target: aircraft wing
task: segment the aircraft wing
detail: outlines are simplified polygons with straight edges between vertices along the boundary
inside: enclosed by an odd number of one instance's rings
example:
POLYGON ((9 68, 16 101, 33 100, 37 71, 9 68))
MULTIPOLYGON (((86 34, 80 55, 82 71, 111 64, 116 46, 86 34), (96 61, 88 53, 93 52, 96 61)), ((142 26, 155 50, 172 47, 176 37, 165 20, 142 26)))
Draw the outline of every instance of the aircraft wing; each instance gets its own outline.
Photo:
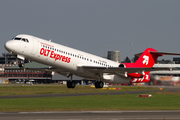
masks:
POLYGON ((128 73, 133 73, 137 72, 142 73, 142 71, 146 72, 149 71, 153 71, 168 70, 172 70, 172 68, 157 67, 147 68, 127 68, 113 67, 108 68, 106 67, 89 66, 82 66, 82 68, 88 71, 96 73, 113 73, 111 74, 123 73, 127 72, 128 73))

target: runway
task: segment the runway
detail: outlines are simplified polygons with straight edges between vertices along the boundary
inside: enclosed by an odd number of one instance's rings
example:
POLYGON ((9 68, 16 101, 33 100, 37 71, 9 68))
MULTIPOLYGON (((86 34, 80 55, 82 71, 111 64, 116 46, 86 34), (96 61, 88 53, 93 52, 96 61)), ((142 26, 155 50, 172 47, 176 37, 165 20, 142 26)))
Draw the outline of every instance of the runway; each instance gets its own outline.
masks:
POLYGON ((180 111, 84 111, 86 112, 83 111, 79 112, 27 112, 9 113, 0 113, 0 120, 40 120, 180 120, 180 111))

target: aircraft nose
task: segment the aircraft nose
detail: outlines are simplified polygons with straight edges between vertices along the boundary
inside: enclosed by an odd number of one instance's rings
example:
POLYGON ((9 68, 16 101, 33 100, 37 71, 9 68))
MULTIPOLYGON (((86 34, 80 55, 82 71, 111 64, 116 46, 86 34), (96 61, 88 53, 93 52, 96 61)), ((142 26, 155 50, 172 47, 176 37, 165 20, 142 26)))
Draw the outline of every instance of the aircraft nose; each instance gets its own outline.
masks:
POLYGON ((4 46, 7 51, 12 52, 14 47, 15 47, 15 43, 11 40, 9 41, 7 41, 4 45, 4 46))

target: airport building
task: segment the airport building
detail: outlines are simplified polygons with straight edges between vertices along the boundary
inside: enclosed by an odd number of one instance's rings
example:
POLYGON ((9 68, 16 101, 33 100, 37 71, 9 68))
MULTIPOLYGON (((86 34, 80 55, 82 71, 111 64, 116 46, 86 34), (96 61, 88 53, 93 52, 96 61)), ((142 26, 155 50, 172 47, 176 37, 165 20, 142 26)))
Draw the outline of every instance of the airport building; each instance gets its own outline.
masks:
POLYGON ((180 64, 180 57, 174 57, 173 60, 175 63, 176 64, 180 64))
MULTIPOLYGON (((18 64, 20 61, 17 59, 12 55, 7 53, 3 53, 1 57, 0 58, 0 82, 1 84, 10 83, 50 83, 52 79, 52 77, 51 73, 46 72, 42 71, 35 71, 23 69, 19 69, 18 64), (8 68, 8 70, 4 70, 4 68, 8 68)), ((26 67, 31 67, 36 68, 45 67, 44 65, 33 62, 32 62, 25 60, 24 62, 26 65, 26 67)))

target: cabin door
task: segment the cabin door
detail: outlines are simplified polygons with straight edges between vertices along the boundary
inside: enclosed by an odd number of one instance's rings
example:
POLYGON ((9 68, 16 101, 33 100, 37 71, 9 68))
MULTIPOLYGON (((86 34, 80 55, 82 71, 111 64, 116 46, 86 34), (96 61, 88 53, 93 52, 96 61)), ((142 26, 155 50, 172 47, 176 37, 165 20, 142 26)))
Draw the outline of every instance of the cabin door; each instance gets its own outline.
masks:
POLYGON ((34 55, 37 53, 38 47, 38 43, 39 43, 34 37, 32 41, 33 41, 33 49, 31 53, 34 55))

